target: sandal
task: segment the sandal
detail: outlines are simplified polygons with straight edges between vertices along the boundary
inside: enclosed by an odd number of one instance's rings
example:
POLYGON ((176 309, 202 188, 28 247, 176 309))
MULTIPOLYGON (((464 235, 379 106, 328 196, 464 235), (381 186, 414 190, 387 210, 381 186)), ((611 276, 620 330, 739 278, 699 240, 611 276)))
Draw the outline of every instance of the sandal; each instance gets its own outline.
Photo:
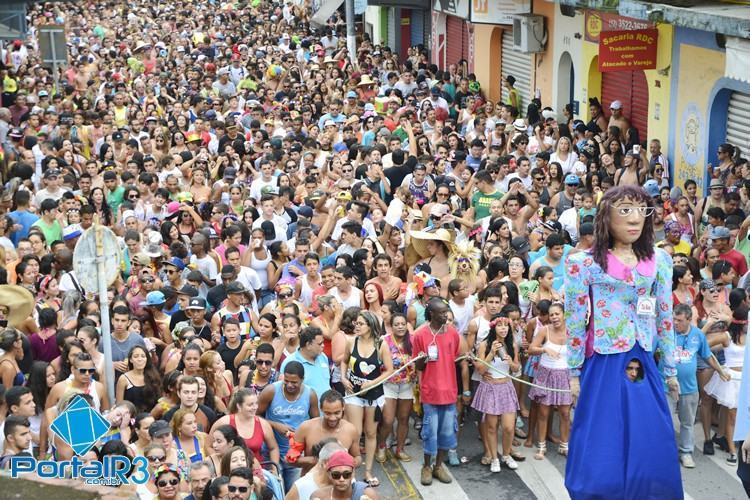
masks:
POLYGON ((534 456, 534 459, 538 460, 542 460, 545 458, 546 450, 546 442, 539 442, 537 446, 537 452, 534 456))
POLYGON ((568 455, 568 443, 566 442, 561 442, 558 447, 558 453, 563 456, 567 457, 568 455))
POLYGON ((380 484, 379 479, 371 474, 371 472, 366 472, 365 477, 365 481, 368 485, 370 487, 374 488, 379 486, 380 484))
POLYGON ((493 458, 489 456, 482 456, 481 460, 480 461, 481 464, 486 466, 487 465, 491 465, 493 458))
POLYGON ((511 458, 518 462, 522 462, 526 460, 526 457, 519 452, 514 450, 513 450, 510 455, 511 458))

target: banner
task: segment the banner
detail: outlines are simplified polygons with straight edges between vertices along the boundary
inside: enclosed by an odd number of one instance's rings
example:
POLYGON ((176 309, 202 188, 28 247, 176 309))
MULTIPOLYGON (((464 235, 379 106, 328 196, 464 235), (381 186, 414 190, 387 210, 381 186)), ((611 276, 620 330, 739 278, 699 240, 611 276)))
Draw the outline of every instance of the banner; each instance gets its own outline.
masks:
POLYGON ((599 38, 599 72, 646 70, 656 68, 658 30, 654 29, 644 29, 640 30, 616 31, 601 31, 599 38))

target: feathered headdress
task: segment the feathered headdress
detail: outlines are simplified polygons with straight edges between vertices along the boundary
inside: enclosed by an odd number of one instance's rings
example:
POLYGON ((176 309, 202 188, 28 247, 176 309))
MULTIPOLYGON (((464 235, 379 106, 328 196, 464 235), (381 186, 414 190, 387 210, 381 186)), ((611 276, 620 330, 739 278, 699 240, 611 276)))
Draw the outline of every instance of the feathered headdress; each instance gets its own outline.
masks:
POLYGON ((460 262, 466 261, 469 262, 471 278, 475 278, 478 274, 481 254, 480 250, 476 248, 471 240, 464 240, 455 244, 454 249, 448 257, 449 267, 452 278, 465 277, 463 276, 459 276, 458 267, 460 262))

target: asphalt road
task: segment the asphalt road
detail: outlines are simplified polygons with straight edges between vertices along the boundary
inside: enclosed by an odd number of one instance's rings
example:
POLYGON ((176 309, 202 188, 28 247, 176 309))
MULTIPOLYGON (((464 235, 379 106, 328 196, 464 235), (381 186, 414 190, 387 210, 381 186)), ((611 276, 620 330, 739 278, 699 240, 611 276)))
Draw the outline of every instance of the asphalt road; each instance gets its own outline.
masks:
MULTIPOLYGON (((514 472, 505 468, 499 473, 491 473, 488 466, 482 466, 479 462, 483 451, 475 424, 467 422, 461 431, 458 453, 470 459, 469 463, 449 469, 455 481, 447 486, 435 480, 429 488, 418 483, 421 464, 421 442, 412 428, 409 435, 414 443, 406 449, 415 460, 408 463, 401 463, 391 459, 382 466, 376 463, 375 472, 382 484, 377 489, 383 500, 439 499, 444 500, 488 500, 507 499, 522 500, 542 499, 557 500, 569 498, 564 486, 565 458, 557 454, 557 447, 548 442, 547 458, 541 462, 533 459, 534 449, 516 448, 528 458, 514 472)), ((736 468, 725 464, 727 454, 717 448, 714 456, 702 455, 703 437, 702 429, 698 423, 695 428, 696 449, 694 455, 696 469, 681 469, 686 500, 745 499, 746 495, 736 474, 736 468)))

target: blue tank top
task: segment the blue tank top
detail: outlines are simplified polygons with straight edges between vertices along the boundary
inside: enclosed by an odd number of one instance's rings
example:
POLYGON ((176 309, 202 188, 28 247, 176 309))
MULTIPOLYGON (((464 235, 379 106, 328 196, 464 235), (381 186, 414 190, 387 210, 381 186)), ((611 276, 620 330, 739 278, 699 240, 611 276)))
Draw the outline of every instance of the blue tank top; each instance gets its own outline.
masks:
MULTIPOLYGON (((275 391, 274 397, 266 412, 266 419, 272 422, 284 423, 296 431, 303 422, 309 419, 310 403, 310 388, 303 384, 300 396, 294 401, 287 400, 283 391, 283 381, 278 381, 273 384, 275 391)), ((289 442, 287 437, 274 429, 274 434, 278 443, 281 456, 285 456, 289 448, 289 442)))

